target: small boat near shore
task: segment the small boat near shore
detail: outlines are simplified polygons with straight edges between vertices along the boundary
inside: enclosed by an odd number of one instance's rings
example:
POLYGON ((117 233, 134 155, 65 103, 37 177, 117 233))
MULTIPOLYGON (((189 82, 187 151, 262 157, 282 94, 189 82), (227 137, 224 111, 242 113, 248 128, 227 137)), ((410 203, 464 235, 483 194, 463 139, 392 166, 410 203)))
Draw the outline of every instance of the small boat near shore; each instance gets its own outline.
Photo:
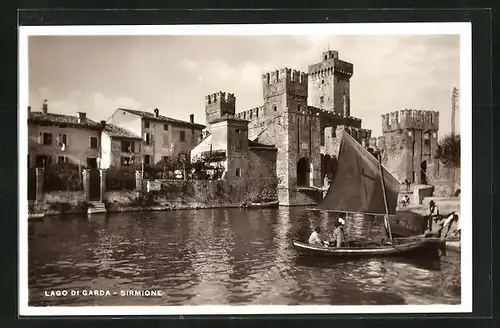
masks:
POLYGON ((265 202, 253 202, 244 206, 247 208, 253 209, 264 208, 275 208, 279 206, 279 201, 277 200, 273 201, 265 202))
POLYGON ((439 256, 445 247, 445 241, 438 238, 424 238, 420 236, 412 238, 393 238, 391 243, 364 240, 360 241, 351 241, 348 246, 339 248, 320 245, 313 245, 295 240, 293 240, 293 244, 296 249, 302 253, 309 255, 314 255, 338 257, 351 257, 396 256, 408 256, 423 253, 428 256, 439 256))
MULTIPOLYGON (((423 235, 402 238, 394 237, 389 216, 397 214, 398 196, 401 185, 397 179, 382 165, 380 154, 371 153, 355 140, 350 134, 342 132, 340 142, 336 173, 333 178, 326 194, 322 201, 313 211, 353 214, 353 218, 358 214, 375 216, 383 215, 387 238, 380 241, 366 239, 351 241, 341 247, 332 247, 321 244, 311 244, 292 239, 293 246, 301 253, 339 257, 382 256, 404 256, 417 253, 427 256, 441 255, 446 253, 446 241, 435 236, 423 235)), ((346 220, 337 219, 341 226, 349 222, 350 218, 346 220)), ((345 237, 337 236, 345 241, 345 237)))
POLYGON ((43 213, 29 213, 28 215, 28 219, 31 220, 42 220, 44 218, 45 214, 43 213))

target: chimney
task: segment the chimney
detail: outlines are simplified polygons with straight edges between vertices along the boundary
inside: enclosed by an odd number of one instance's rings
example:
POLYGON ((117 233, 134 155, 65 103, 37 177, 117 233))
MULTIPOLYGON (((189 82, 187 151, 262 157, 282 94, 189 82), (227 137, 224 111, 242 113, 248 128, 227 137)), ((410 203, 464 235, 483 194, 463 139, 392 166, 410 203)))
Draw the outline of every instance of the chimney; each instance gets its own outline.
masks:
POLYGON ((159 116, 159 110, 160 109, 156 108, 154 110, 155 117, 158 118, 159 116))
POLYGON ((101 127, 103 130, 106 126, 106 121, 105 120, 101 120, 100 123, 101 123, 101 127))
POLYGON ((193 125, 194 121, 194 114, 190 114, 190 123, 192 123, 193 125))
POLYGON ((82 123, 86 121, 86 113, 84 112, 78 112, 78 123, 82 123))
POLYGON ((45 98, 42 108, 42 110, 43 114, 47 114, 48 110, 48 106, 47 101, 45 98))

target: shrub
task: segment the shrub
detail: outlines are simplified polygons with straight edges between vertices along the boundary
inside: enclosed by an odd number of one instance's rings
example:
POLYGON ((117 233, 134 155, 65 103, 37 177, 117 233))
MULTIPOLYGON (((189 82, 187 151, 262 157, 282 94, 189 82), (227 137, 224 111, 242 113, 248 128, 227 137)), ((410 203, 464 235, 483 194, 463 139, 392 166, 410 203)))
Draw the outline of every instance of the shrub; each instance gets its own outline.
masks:
POLYGON ((128 166, 117 168, 112 166, 106 170, 106 186, 107 190, 134 190, 136 186, 136 182, 135 173, 137 168, 133 166, 128 166))
POLYGON ((450 166, 459 167, 460 165, 460 135, 453 135, 449 134, 440 142, 439 142, 437 150, 435 154, 435 158, 440 160, 444 165, 450 167, 450 166))
POLYGON ((70 163, 61 163, 46 167, 44 171, 44 189, 47 191, 78 191, 83 189, 83 183, 80 170, 78 166, 74 164, 70 163))

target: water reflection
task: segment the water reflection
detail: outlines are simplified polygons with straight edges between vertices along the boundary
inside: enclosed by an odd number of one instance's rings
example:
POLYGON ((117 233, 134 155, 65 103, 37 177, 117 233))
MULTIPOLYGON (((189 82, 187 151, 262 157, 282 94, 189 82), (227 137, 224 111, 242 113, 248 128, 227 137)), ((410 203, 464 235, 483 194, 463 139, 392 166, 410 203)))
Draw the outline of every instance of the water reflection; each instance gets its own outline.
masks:
MULTIPOLYGON (((316 225, 328 232, 332 230, 335 216, 330 213, 313 212, 298 208, 258 210, 228 209, 135 213, 93 216, 90 220, 84 216, 47 217, 45 221, 29 223, 29 274, 30 304, 35 306, 54 305, 181 305, 222 304, 405 304, 460 303, 460 259, 458 253, 451 253, 441 260, 388 258, 376 259, 341 260, 322 257, 301 257, 293 248, 290 241, 295 237, 306 238, 316 225), (163 297, 76 297, 52 298, 42 295, 48 289, 108 289, 112 290, 145 289, 158 289, 163 291, 163 297)), ((349 221, 346 230, 349 239, 368 235, 374 238, 384 238, 383 224, 376 218, 357 218, 349 221)))

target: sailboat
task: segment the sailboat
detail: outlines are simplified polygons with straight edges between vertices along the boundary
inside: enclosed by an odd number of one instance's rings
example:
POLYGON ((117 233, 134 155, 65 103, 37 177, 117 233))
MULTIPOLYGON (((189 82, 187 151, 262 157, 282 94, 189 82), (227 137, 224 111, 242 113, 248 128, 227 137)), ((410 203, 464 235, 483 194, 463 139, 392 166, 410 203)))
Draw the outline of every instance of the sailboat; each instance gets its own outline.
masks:
POLYGON ((400 185, 397 179, 382 165, 380 160, 362 146, 348 133, 344 132, 341 136, 337 171, 325 197, 319 205, 311 210, 341 213, 358 213, 366 215, 383 215, 387 238, 379 241, 369 240, 363 240, 349 241, 346 247, 332 247, 320 245, 314 245, 296 240, 291 241, 297 250, 311 254, 343 257, 350 256, 404 256, 416 253, 426 253, 430 255, 437 255, 445 249, 445 244, 441 239, 422 235, 403 238, 393 238, 389 219, 389 215, 396 214, 397 201, 400 185))

